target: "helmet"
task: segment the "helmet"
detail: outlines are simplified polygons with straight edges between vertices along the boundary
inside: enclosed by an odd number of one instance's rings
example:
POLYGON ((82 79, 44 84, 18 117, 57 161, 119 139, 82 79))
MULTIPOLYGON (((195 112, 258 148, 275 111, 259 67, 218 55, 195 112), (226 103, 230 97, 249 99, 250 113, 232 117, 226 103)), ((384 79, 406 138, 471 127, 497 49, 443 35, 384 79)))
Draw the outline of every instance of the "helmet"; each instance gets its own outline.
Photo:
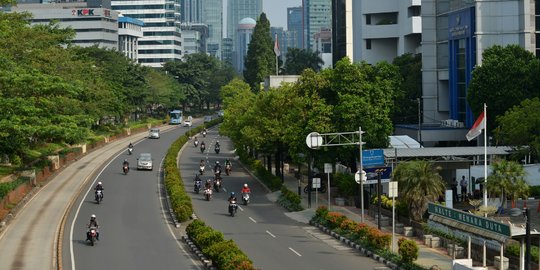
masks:
POLYGON ((125 159, 124 162, 127 162, 129 160, 125 159))
POLYGON ((98 185, 102 185, 102 182, 98 182, 98 185))
POLYGON ((244 183, 244 188, 247 188, 248 186, 247 182, 245 185, 244 183))
POLYGON ((97 215, 93 214, 91 216, 92 219, 96 218, 96 216, 97 215))
POLYGON ((236 193, 232 192, 230 194, 231 198, 233 196, 235 196, 235 194, 236 193))
POLYGON ((216 161, 216 164, 219 164, 219 161, 216 161))

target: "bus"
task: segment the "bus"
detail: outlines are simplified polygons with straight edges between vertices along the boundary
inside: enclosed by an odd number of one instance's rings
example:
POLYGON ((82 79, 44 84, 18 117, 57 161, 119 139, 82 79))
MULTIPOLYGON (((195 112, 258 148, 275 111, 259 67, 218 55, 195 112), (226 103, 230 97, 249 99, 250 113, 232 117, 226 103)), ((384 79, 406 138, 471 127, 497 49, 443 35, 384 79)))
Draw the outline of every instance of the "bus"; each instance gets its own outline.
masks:
POLYGON ((169 113, 170 118, 169 123, 171 125, 177 125, 182 123, 183 119, 182 111, 180 110, 174 110, 169 113))

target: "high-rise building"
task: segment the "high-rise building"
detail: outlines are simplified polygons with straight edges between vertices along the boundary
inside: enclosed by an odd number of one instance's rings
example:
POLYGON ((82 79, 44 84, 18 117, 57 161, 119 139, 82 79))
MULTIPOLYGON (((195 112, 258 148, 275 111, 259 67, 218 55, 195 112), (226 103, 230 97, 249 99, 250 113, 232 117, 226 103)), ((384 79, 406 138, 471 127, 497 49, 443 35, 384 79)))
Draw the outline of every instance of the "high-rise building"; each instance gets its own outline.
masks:
POLYGON ((227 37, 231 38, 233 42, 233 53, 237 51, 236 41, 238 40, 236 37, 237 32, 237 28, 241 20, 245 18, 251 18, 256 21, 259 17, 262 12, 262 0, 227 0, 227 37))
POLYGON ((231 65, 233 65, 233 57, 232 44, 232 40, 229 38, 223 38, 221 43, 222 45, 221 49, 222 61, 231 65))
POLYGON ((331 29, 332 25, 332 21, 331 0, 303 0, 303 27, 304 33, 303 37, 304 43, 304 48, 312 48, 314 40, 314 35, 319 32, 323 29, 331 29))
POLYGON ((300 49, 304 48, 303 45, 303 39, 302 16, 302 7, 291 7, 287 9, 287 30, 289 34, 289 40, 288 47, 300 48, 300 49))
POLYGON ((180 16, 182 24, 183 23, 201 23, 202 21, 203 11, 202 4, 202 0, 181 0, 180 2, 181 8, 181 12, 180 16))
POLYGON ((118 50, 124 54, 127 57, 135 61, 139 60, 138 59, 138 39, 143 36, 142 27, 144 24, 142 21, 128 17, 123 16, 119 14, 118 21, 118 34, 119 38, 118 45, 118 50))
POLYGON ((235 61, 234 66, 237 72, 241 74, 244 70, 244 66, 245 56, 247 55, 249 44, 251 40, 256 24, 255 20, 251 18, 243 18, 239 23, 237 27, 237 34, 236 36, 237 40, 236 45, 237 43, 237 51, 232 55, 235 55, 235 61))
POLYGON ((222 60, 222 50, 223 28, 223 0, 204 0, 202 9, 203 11, 202 18, 202 22, 208 26, 208 36, 206 42, 206 52, 211 55, 217 58, 222 60))
POLYGON ((143 31, 143 36, 139 41, 139 50, 138 52, 139 62, 143 65, 154 67, 161 67, 165 62, 172 61, 181 61, 183 57, 183 44, 180 26, 180 0, 156 0, 149 3, 143 0, 124 1, 118 0, 112 0, 112 8, 126 16, 138 19, 144 22, 143 31))

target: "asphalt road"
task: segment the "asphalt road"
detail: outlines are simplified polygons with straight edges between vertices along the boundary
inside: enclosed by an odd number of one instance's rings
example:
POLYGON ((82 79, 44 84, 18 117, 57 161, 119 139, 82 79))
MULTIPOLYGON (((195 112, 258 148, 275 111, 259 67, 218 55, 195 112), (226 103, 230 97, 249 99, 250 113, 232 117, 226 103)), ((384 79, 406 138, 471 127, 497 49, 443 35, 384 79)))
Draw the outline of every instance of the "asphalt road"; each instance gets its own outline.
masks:
POLYGON ((161 139, 145 139, 135 144, 133 155, 128 155, 126 149, 127 143, 122 151, 113 156, 110 161, 85 188, 71 210, 65 228, 63 261, 64 269, 202 269, 202 265, 194 255, 190 253, 180 237, 178 228, 174 227, 166 208, 166 202, 164 198, 164 188, 161 183, 160 172, 161 163, 172 142, 187 131, 187 127, 177 126, 161 134, 161 139), (91 214, 96 214, 100 227, 100 240, 93 247, 86 240, 86 230, 91 214), (137 171, 136 166, 136 157, 143 152, 152 154, 154 170, 150 171, 137 171), (104 200, 98 205, 94 200, 94 193, 93 188, 99 181, 103 183, 104 189, 104 200), (131 166, 128 174, 124 175, 122 171, 122 161, 127 158, 131 166))
MULTIPOLYGON (((204 140, 207 146, 206 151, 202 153, 191 144, 183 149, 180 159, 180 168, 186 187, 191 192, 194 208, 197 216, 215 229, 224 233, 226 239, 233 239, 239 246, 254 262, 255 267, 266 270, 279 269, 371 269, 382 265, 369 258, 361 257, 358 253, 327 235, 322 233, 316 228, 294 220, 285 215, 284 209, 270 200, 268 190, 245 172, 234 159, 234 151, 228 138, 219 136, 216 129, 211 129, 207 137, 203 139, 199 136, 199 140, 204 140), (195 194, 192 190, 194 177, 198 170, 199 161, 203 159, 213 166, 218 160, 222 165, 228 157, 233 161, 233 170, 230 176, 223 175, 223 184, 224 190, 218 193, 214 192, 213 200, 205 201, 202 194, 195 194), (241 205, 236 216, 232 218, 228 213, 228 204, 227 199, 231 190, 238 194, 244 182, 248 184, 252 190, 251 203, 246 206, 241 205), (214 152, 214 143, 219 140, 221 147, 220 155, 214 152)), ((203 180, 210 178, 213 173, 208 165, 203 180)))

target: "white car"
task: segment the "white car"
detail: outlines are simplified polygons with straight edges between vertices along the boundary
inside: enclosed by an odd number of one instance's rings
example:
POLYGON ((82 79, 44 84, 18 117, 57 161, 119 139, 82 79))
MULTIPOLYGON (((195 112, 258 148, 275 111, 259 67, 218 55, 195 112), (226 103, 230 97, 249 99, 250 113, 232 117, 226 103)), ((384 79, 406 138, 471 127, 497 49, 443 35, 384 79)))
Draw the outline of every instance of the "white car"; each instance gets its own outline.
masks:
POLYGON ((192 121, 188 119, 189 120, 185 120, 183 123, 183 126, 186 127, 192 127, 192 121))
POLYGON ((144 169, 149 170, 153 170, 153 161, 152 157, 150 153, 141 153, 137 159, 137 170, 142 170, 144 169))
POLYGON ((151 128, 153 129, 150 129, 148 138, 155 139, 159 139, 160 137, 160 129, 156 128, 151 128))

